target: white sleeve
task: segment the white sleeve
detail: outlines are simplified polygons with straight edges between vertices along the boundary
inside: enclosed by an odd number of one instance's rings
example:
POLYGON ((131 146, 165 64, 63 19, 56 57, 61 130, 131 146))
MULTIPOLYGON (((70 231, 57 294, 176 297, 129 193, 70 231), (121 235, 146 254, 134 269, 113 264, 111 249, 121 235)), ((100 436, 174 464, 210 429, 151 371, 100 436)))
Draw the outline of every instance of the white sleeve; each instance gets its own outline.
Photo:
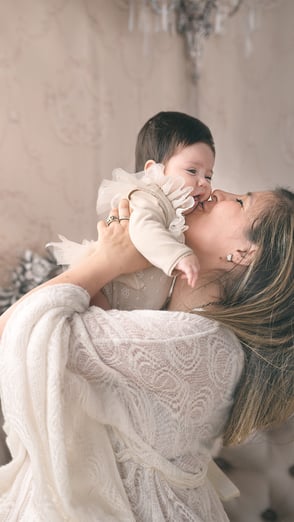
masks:
MULTIPOLYGON (((118 465, 126 466, 132 477, 146 477, 154 482, 154 492, 159 480, 185 492, 187 483, 192 493, 202 483, 214 440, 220 435, 232 403, 234 389, 241 373, 243 361, 241 347, 234 336, 214 322, 185 313, 150 311, 104 311, 96 307, 89 307, 89 295, 79 287, 64 284, 46 287, 34 293, 18 306, 6 324, 1 340, 0 359, 0 381, 6 432, 12 456, 12 463, 0 469, 0 516, 13 506, 16 511, 21 504, 25 520, 68 520, 91 522, 95 520, 127 522, 135 521, 118 465)), ((162 496, 158 494, 157 507, 159 511, 162 496)), ((136 481, 130 485, 130 492, 136 487, 136 481)), ((144 490, 143 478, 139 489, 144 490)))
MULTIPOLYGON (((215 322, 188 313, 138 310, 129 312, 113 310, 106 312, 93 307, 84 316, 87 334, 84 342, 79 338, 79 350, 75 341, 74 353, 76 363, 86 379, 94 378, 103 396, 104 405, 111 401, 105 409, 110 412, 113 401, 110 390, 117 396, 128 418, 128 426, 133 425, 141 437, 154 444, 152 428, 159 431, 155 437, 161 437, 160 433, 164 433, 169 440, 169 447, 172 454, 178 451, 177 444, 191 445, 191 432, 199 439, 199 430, 211 434, 215 429, 219 432, 224 424, 231 404, 235 385, 239 378, 243 363, 243 353, 236 337, 215 322), (186 426, 188 439, 185 441, 185 432, 181 432, 181 439, 177 433, 180 424, 186 426), (89 357, 91 349, 91 365, 81 366, 89 357), (89 334, 92 347, 89 349, 89 334)), ((108 421, 113 422, 113 413, 108 421)))
POLYGON ((130 236, 132 241, 136 247, 151 264, 163 270, 168 276, 172 276, 172 273, 177 263, 185 256, 193 254, 193 251, 186 245, 175 238, 168 229, 170 220, 170 212, 174 210, 169 208, 170 204, 167 198, 165 209, 162 203, 153 195, 147 192, 141 190, 133 192, 131 199, 132 212, 130 222, 130 236))

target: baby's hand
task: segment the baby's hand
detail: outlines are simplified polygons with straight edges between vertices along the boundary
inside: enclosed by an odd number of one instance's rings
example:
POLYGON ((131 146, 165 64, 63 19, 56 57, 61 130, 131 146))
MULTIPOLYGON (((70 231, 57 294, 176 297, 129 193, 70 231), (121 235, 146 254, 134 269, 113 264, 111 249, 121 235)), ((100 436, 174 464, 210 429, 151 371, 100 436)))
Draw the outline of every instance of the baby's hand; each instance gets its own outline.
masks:
POLYGON ((175 267, 176 270, 182 272, 182 276, 181 277, 182 279, 186 279, 189 285, 193 288, 194 288, 197 280, 199 269, 199 263, 197 257, 193 254, 191 254, 181 259, 177 265, 175 267))

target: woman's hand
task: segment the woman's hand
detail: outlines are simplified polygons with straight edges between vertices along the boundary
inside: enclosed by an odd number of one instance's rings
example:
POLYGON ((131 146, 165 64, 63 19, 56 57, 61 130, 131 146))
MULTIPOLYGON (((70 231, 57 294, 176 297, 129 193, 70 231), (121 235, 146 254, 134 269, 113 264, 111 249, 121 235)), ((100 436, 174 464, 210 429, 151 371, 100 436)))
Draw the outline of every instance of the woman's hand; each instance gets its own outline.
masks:
POLYGON ((85 289, 89 294, 92 300, 95 297, 104 285, 120 275, 130 273, 147 268, 150 264, 135 248, 130 239, 128 231, 128 227, 130 212, 128 200, 121 200, 118 209, 114 209, 110 212, 116 219, 108 224, 105 222, 98 222, 99 239, 93 246, 92 253, 87 256, 64 272, 40 285, 29 292, 7 310, 0 318, 0 336, 5 325, 13 310, 17 307, 19 302, 24 300, 31 294, 38 291, 38 289, 43 287, 67 283, 77 285, 85 289))
POLYGON ((98 242, 97 240, 96 255, 104 256, 109 264, 109 269, 113 274, 112 278, 125 274, 132 273, 149 267, 150 263, 137 251, 130 238, 128 229, 129 225, 130 214, 129 201, 126 199, 122 199, 119 204, 119 207, 111 210, 110 217, 114 218, 108 225, 106 221, 100 221, 98 224, 98 242))

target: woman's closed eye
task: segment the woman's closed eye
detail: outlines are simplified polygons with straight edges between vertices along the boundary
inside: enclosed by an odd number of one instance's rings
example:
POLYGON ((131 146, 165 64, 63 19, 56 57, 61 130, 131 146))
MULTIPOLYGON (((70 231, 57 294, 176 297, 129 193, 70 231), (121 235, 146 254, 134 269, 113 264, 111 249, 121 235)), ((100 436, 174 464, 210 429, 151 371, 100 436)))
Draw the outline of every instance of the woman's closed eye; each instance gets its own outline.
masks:
POLYGON ((236 200, 241 206, 242 208, 244 205, 244 203, 242 199, 238 198, 236 198, 236 200))

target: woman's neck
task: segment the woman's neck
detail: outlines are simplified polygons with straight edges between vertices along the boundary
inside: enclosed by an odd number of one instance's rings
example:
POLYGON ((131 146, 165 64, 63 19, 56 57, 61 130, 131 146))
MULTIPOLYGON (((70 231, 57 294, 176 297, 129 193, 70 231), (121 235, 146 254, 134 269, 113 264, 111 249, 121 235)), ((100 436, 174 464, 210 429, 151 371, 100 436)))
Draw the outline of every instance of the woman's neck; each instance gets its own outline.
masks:
POLYGON ((216 280, 210 281, 203 276, 197 280, 196 287, 193 289, 189 287, 186 281, 181 279, 178 277, 175 283, 173 291, 168 308, 171 311, 183 311, 188 312, 196 308, 202 308, 209 303, 218 301, 220 294, 219 286, 216 280))

